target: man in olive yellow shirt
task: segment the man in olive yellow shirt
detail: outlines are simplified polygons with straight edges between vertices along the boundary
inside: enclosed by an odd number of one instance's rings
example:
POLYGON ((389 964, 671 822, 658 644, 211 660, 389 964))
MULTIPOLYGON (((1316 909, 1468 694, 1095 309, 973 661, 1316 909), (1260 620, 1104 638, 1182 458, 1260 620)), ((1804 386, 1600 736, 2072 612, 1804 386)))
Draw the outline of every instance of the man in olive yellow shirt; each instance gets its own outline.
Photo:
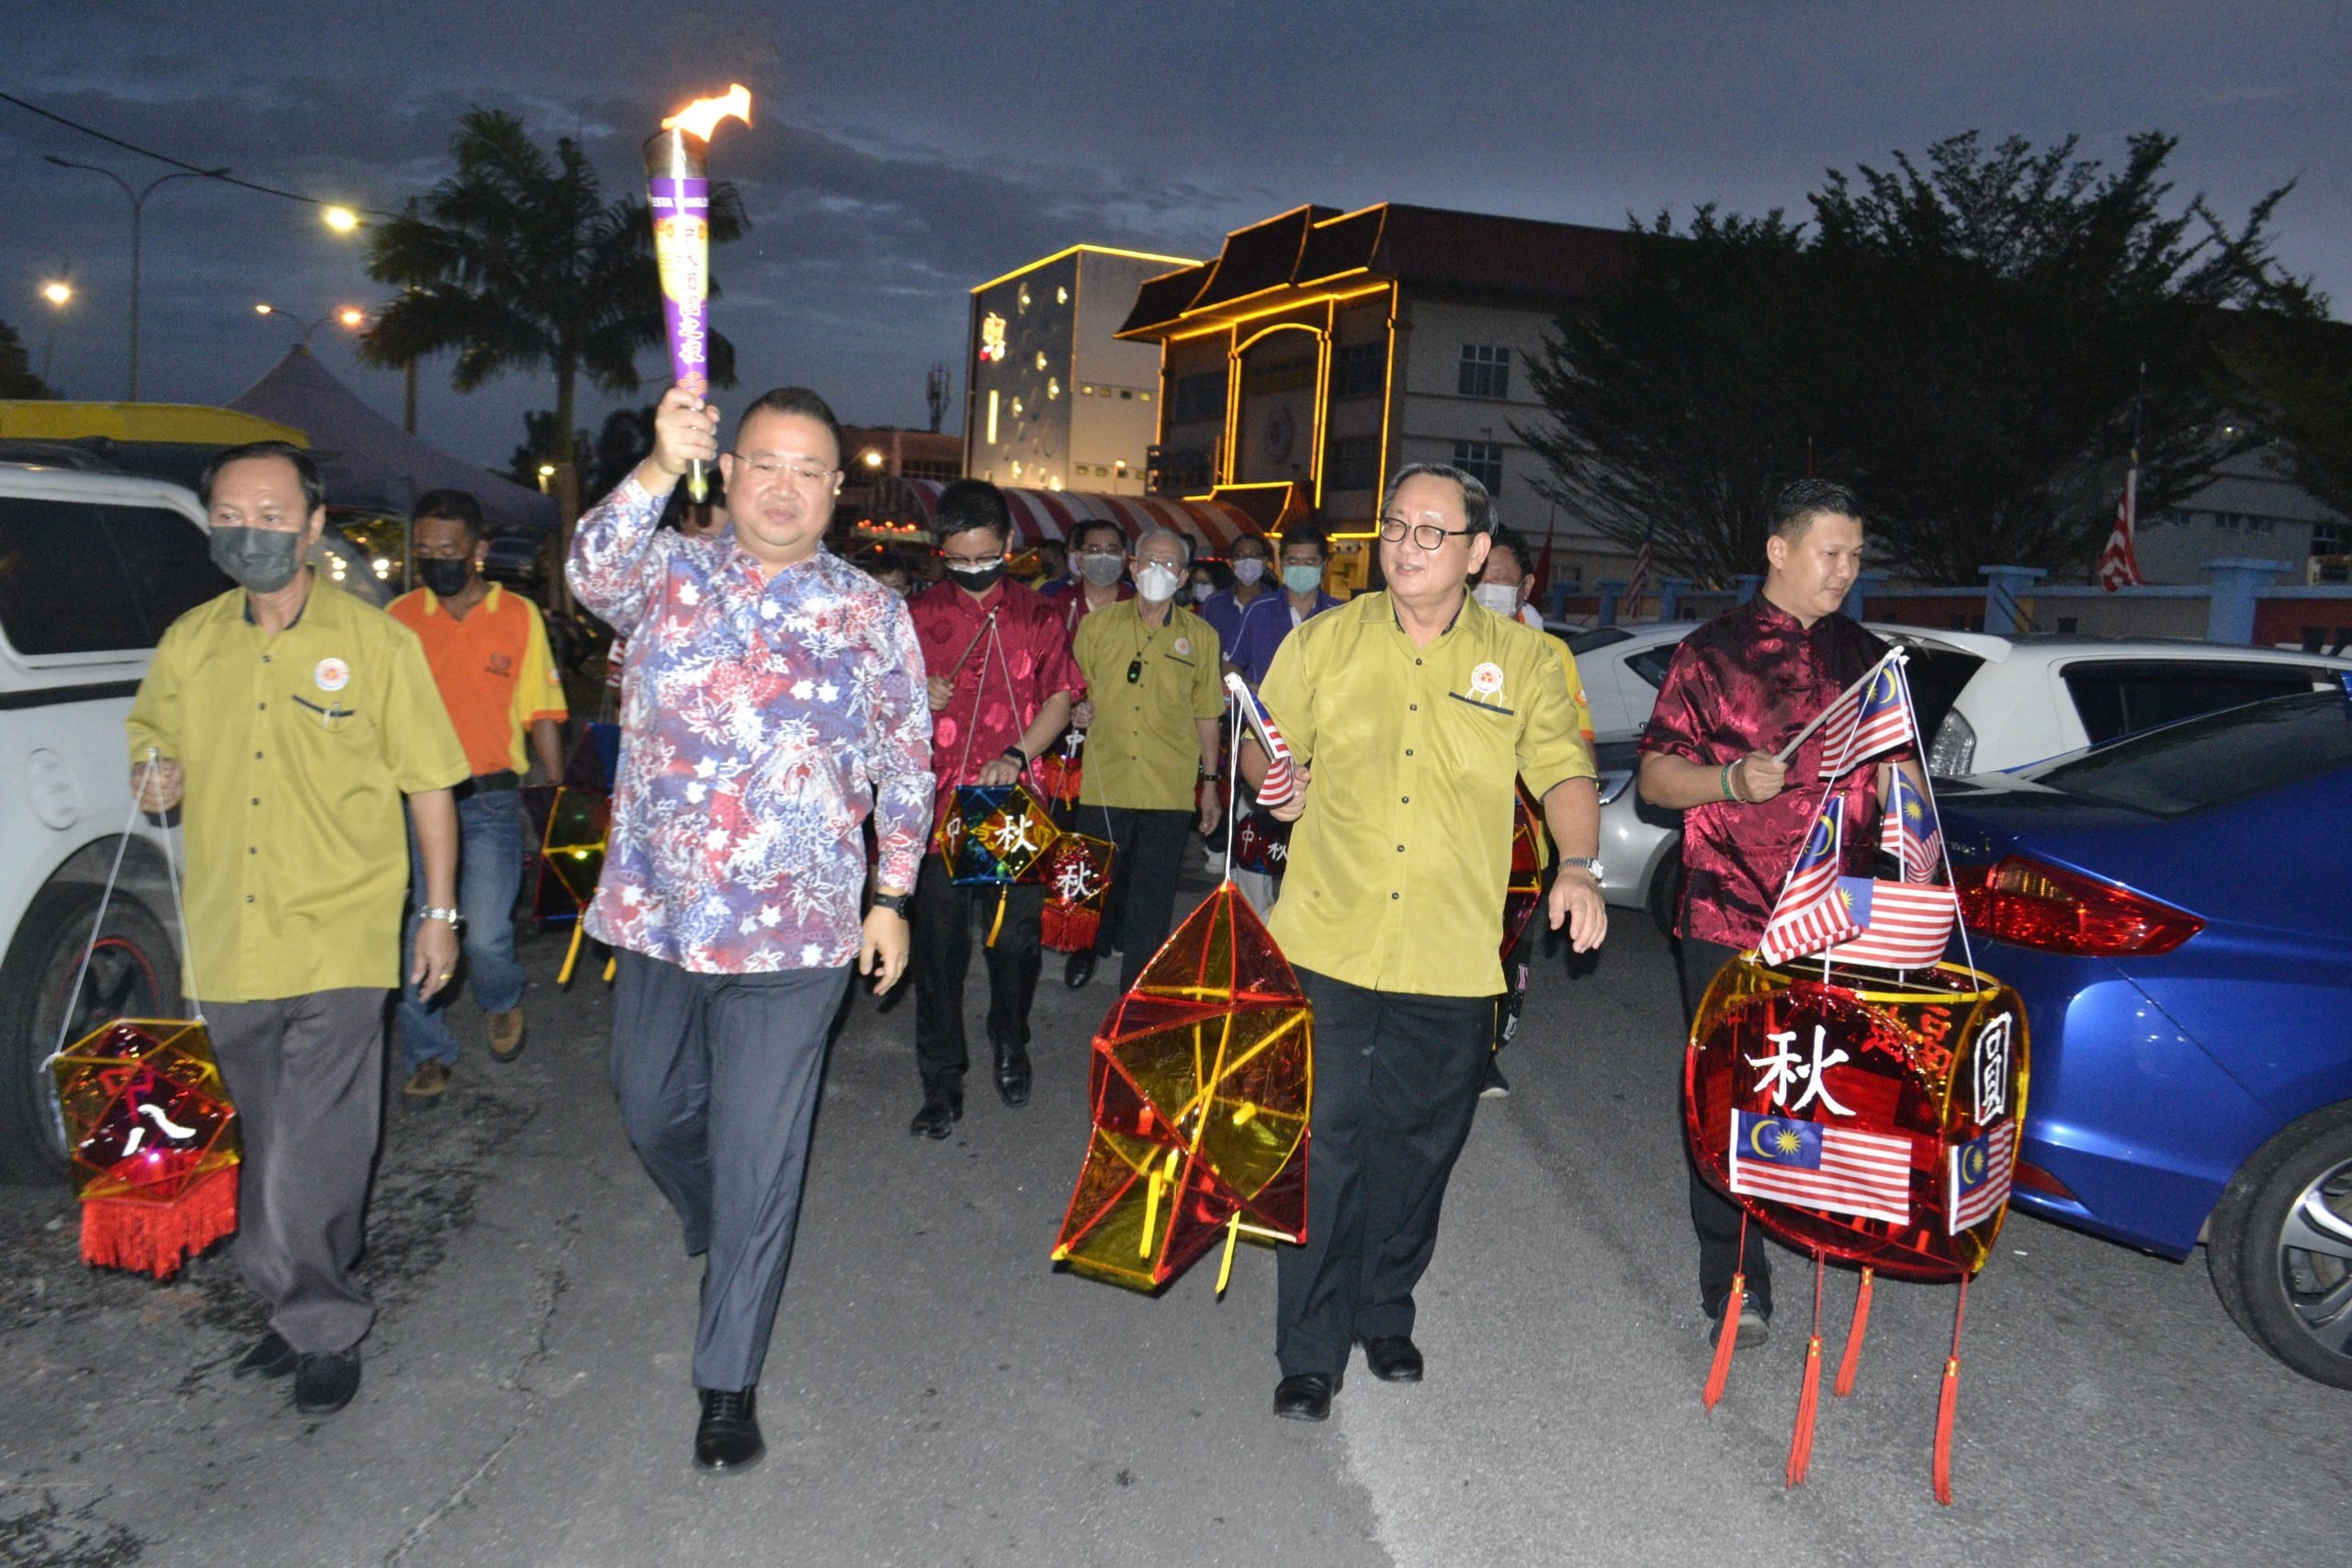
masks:
POLYGON ((1114 841, 1113 889, 1094 952, 1071 954, 1065 981, 1075 988, 1091 976, 1096 956, 1122 948, 1122 990, 1131 985, 1170 931, 1182 852, 1191 830, 1213 831, 1218 815, 1215 781, 1224 703, 1218 636, 1204 618, 1172 603, 1189 565, 1190 545, 1179 535, 1155 527, 1137 539, 1132 558, 1136 596, 1096 610, 1079 622, 1071 649, 1088 687, 1075 717, 1088 731, 1077 827, 1114 841))
MULTIPOLYGON (((1499 953, 1517 777, 1540 799, 1563 864, 1548 898, 1549 920, 1584 952, 1600 942, 1607 924, 1598 880, 1599 810, 1592 762, 1559 661, 1546 637, 1470 601, 1466 590, 1489 551, 1493 508, 1478 480, 1452 468, 1415 464, 1392 479, 1380 516, 1380 558, 1386 585, 1303 624, 1280 648, 1260 694, 1299 760, 1300 790, 1274 814, 1295 822, 1284 890, 1269 923, 1315 1010, 1313 1155, 1306 1244, 1279 1255, 1276 1416, 1324 1420, 1355 1342, 1363 1342, 1368 1369, 1383 1381, 1419 1381, 1424 1360, 1412 1340, 1415 1285, 1431 1258, 1445 1187, 1472 1122, 1504 980, 1499 953)), ((1254 784, 1265 762, 1252 742, 1241 766, 1254 784)))
POLYGON ((410 869, 402 796, 419 844, 426 904, 409 978, 427 997, 447 983, 456 965, 457 818, 450 789, 470 772, 414 634, 354 596, 322 589, 303 561, 325 525, 318 470, 300 449, 272 441, 225 451, 199 480, 214 561, 241 586, 186 613, 166 630, 127 722, 134 786, 148 811, 181 810, 187 854, 186 983, 203 1017, 243 1134, 236 1258, 246 1280, 271 1306, 269 1332, 232 1369, 237 1377, 295 1375, 294 1404, 308 1415, 337 1411, 355 1394, 373 1303, 351 1270, 362 1247, 367 1188, 380 1130, 383 1018, 388 991, 399 982, 401 924, 410 869))

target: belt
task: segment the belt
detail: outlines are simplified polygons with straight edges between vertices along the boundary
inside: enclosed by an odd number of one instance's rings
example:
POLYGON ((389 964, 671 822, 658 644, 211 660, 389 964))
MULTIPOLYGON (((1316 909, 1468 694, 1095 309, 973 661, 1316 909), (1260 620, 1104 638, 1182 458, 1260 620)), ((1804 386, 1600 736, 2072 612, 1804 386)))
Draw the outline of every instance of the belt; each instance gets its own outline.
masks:
POLYGON ((520 786, 519 775, 514 770, 503 770, 498 772, 475 775, 454 787, 452 795, 460 800, 476 795, 517 791, 520 786))

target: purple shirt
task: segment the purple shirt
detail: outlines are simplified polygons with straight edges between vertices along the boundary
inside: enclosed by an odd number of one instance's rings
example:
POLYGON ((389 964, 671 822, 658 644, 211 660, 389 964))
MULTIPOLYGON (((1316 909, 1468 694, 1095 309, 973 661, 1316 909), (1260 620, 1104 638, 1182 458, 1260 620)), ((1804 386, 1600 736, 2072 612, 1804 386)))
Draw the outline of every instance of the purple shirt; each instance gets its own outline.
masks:
MULTIPOLYGON (((1281 644, 1295 626, 1287 592, 1279 590, 1252 601, 1243 611, 1236 636, 1225 645, 1231 650, 1226 658, 1237 667, 1253 688, 1261 683, 1281 644)), ((1343 603, 1318 588, 1312 607, 1297 625, 1343 603)))
POLYGON ((933 786, 923 661, 907 605, 872 578, 825 552, 769 572, 729 536, 702 540, 655 527, 662 507, 630 478, 580 520, 566 572, 577 598, 628 639, 621 750, 606 857, 585 929, 599 940, 703 974, 741 974, 843 966, 859 952, 867 860, 861 826, 873 816, 881 885, 911 889, 929 822, 933 786))
MULTIPOLYGON (((1737 761, 1751 750, 1775 752, 1886 651, 1884 643, 1845 615, 1835 612, 1806 627, 1759 594, 1692 632, 1676 649, 1640 747, 1640 755, 1664 752, 1712 769, 1737 761)), ((1743 949, 1756 945, 1824 795, 1818 775, 1828 738, 1826 727, 1806 739, 1791 759, 1785 789, 1769 803, 1747 805, 1718 800, 1689 807, 1682 816, 1687 907, 1677 926, 1680 935, 1743 949)), ((1846 872, 1868 876, 1877 840, 1876 767, 1851 771, 1843 783, 1846 872)), ((1914 754, 1907 745, 1879 760, 1890 762, 1914 754)))
POLYGON ((1255 595, 1245 603, 1237 598, 1235 589, 1226 589, 1214 593, 1195 607, 1195 612, 1217 632, 1221 647, 1229 650, 1237 648, 1241 623, 1247 612, 1269 598, 1282 598, 1282 591, 1278 581, 1272 581, 1270 573, 1269 579, 1261 581, 1255 595))

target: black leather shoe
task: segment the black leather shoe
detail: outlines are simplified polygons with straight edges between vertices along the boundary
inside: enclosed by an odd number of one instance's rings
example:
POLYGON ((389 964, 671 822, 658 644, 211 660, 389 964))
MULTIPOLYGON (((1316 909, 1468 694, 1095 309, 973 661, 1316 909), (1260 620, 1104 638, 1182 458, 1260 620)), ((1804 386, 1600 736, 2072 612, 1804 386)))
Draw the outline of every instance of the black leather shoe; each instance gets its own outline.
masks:
POLYGON ((960 1077, 951 1077, 925 1091, 924 1100, 910 1124, 910 1134, 936 1140, 947 1137, 954 1122, 959 1121, 964 1111, 964 1101, 960 1077))
POLYGON ((273 1379, 294 1372, 300 1357, 276 1330, 269 1330, 232 1369, 232 1376, 238 1379, 255 1377, 273 1379))
POLYGON ((1064 980, 1067 987, 1072 989, 1081 988, 1087 985, 1095 972, 1096 957, 1091 949, 1070 953, 1066 960, 1064 980))
POLYGON ((1000 1045, 996 1049, 995 1065, 996 1080, 1001 1097, 1008 1107, 1017 1108, 1025 1104, 1029 1097, 1032 1080, 1032 1066, 1024 1047, 1009 1048, 1000 1045))
POLYGON ((1416 1382, 1422 1380, 1424 1373, 1424 1358, 1408 1337, 1402 1336, 1368 1337, 1362 1341, 1367 1368, 1376 1379, 1391 1382, 1416 1382))
POLYGON ((1283 1377, 1279 1382, 1274 1393, 1272 1408, 1276 1416, 1288 1419, 1320 1422, 1329 1418, 1332 1398, 1343 1383, 1343 1374, 1306 1373, 1283 1377))
POLYGON ((296 1410, 307 1415, 333 1414, 348 1404, 358 1390, 361 1379, 361 1357, 356 1346, 342 1351, 301 1354, 296 1366, 293 1402, 296 1410))
POLYGON ((737 1472, 753 1467, 764 1454, 764 1444, 755 1416, 756 1388, 735 1391, 699 1390, 702 1410, 694 1442, 694 1461, 698 1468, 719 1472, 737 1472))

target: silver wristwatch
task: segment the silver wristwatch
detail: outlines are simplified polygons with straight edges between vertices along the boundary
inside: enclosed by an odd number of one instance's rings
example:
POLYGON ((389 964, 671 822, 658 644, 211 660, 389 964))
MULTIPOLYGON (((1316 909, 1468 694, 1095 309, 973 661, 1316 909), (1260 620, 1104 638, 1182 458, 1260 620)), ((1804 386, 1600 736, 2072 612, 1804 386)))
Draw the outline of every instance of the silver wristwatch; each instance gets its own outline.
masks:
POLYGON ((1582 869, 1592 876, 1596 884, 1603 883, 1603 862, 1598 858, 1585 857, 1564 857, 1559 861, 1562 867, 1573 867, 1582 869))
POLYGON ((441 920, 448 924, 454 932, 461 927, 462 919, 459 910, 454 908, 445 908, 421 907, 417 911, 420 920, 441 920))

